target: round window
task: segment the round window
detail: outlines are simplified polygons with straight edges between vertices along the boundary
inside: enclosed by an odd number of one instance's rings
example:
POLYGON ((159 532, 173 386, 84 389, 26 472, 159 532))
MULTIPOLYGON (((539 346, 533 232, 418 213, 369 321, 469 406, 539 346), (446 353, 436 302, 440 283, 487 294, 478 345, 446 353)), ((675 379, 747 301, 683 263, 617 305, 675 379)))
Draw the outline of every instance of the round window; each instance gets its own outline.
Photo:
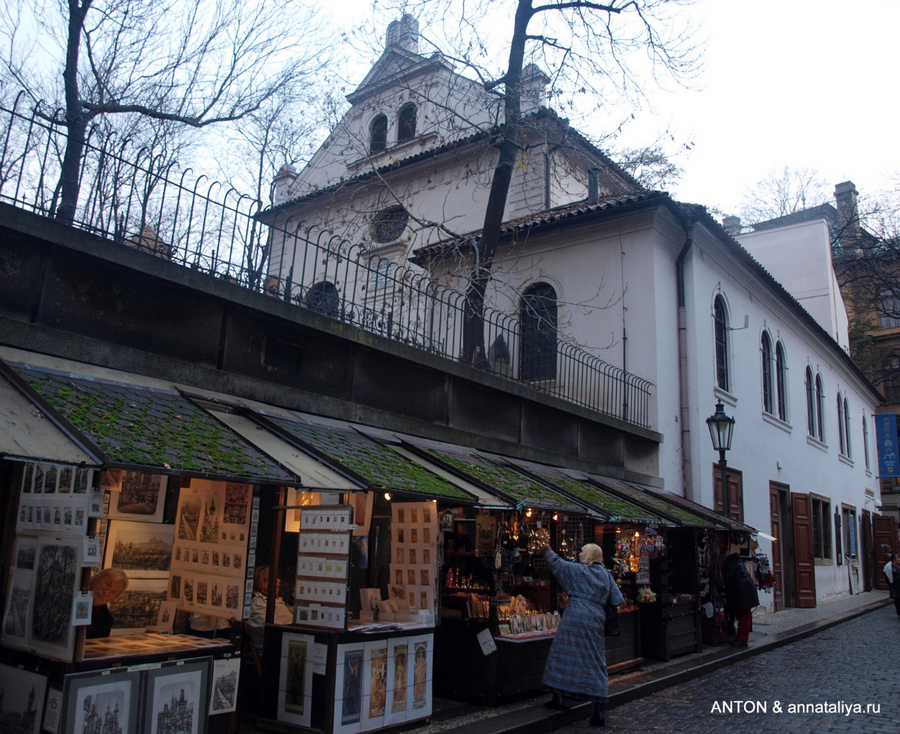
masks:
POLYGON ((409 219, 409 213, 401 206, 394 206, 380 211, 375 214, 372 225, 372 235, 375 242, 381 243, 385 243, 393 241, 397 239, 403 234, 409 219))

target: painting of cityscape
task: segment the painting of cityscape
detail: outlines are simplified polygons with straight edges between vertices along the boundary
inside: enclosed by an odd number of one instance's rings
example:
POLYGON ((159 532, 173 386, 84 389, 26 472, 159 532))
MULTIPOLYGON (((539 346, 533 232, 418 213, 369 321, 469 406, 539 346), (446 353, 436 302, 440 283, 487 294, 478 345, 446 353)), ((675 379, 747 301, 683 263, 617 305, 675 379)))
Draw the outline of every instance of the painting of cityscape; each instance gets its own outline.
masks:
POLYGON ((170 567, 174 534, 174 525, 116 520, 109 523, 109 527, 104 564, 105 567, 116 567, 125 571, 130 578, 168 578, 170 567))
POLYGON ((113 634, 120 634, 144 629, 156 624, 159 614, 160 605, 166 601, 168 583, 167 579, 130 579, 128 587, 120 596, 108 605, 114 620, 113 634))
POLYGON ((93 734, 97 732, 138 732, 138 703, 140 672, 123 669, 112 669, 103 671, 67 675, 64 683, 63 731, 74 734, 93 734))
POLYGON ((109 519, 124 519, 136 521, 157 523, 161 521, 165 502, 166 476, 133 471, 124 471, 122 478, 121 491, 113 492, 110 504, 109 519))
POLYGON ((145 729, 146 734, 198 734, 201 729, 205 731, 207 712, 210 658, 203 658, 198 660, 148 671, 149 681, 146 689, 151 697, 146 708, 145 729))
POLYGON ((42 714, 47 685, 47 679, 44 675, 6 665, 0 663, 0 731, 21 734, 36 734, 40 731, 42 714))

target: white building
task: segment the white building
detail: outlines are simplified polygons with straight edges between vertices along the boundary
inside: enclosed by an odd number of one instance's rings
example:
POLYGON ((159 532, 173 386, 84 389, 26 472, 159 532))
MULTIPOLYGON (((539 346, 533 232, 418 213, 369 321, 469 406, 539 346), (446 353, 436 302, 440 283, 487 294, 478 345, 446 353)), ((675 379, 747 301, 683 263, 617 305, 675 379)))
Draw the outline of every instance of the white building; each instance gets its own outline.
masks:
MULTIPOLYGON (((760 252, 758 262, 700 207, 677 203, 666 194, 646 191, 552 112, 539 106, 543 75, 530 68, 533 123, 511 187, 504 232, 486 302, 519 322, 516 345, 491 344, 492 368, 528 383, 565 383, 556 355, 570 344, 653 383, 648 426, 665 437, 656 455, 637 458, 665 489, 727 513, 762 531, 759 551, 770 555, 779 586, 777 595, 764 597, 766 605, 815 605, 815 599, 850 591, 860 580, 859 561, 871 546, 871 518, 877 494, 871 420, 880 397, 847 355, 847 316, 821 235, 802 226, 779 232, 776 240, 748 242, 760 252), (719 492, 721 470, 705 422, 720 402, 736 421, 733 446, 727 454, 728 493, 719 492), (760 263, 792 275, 779 284, 760 263)), ((334 254, 384 258, 389 267, 408 267, 407 257, 436 280, 463 286, 471 261, 470 245, 480 228, 496 151, 483 124, 501 123, 499 105, 474 83, 457 75, 442 58, 417 55, 414 22, 408 17, 388 30, 388 49, 351 97, 352 108, 303 172, 283 171, 276 182, 276 204, 270 215, 282 234, 274 236, 271 276, 308 290, 326 279, 336 299, 346 299, 370 285, 333 276, 308 264, 309 242, 331 241, 334 254)))

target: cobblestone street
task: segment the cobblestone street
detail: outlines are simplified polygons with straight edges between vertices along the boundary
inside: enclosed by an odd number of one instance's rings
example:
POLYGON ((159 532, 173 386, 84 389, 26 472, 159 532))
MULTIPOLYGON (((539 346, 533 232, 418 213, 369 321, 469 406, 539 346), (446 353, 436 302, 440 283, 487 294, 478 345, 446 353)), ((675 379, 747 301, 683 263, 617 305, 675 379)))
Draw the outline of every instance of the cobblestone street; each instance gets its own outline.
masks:
MULTIPOLYGON (((806 734, 815 732, 897 734, 900 728, 900 624, 891 605, 838 625, 800 641, 742 660, 711 674, 608 711, 606 731, 751 734, 774 733, 806 734)), ((557 730, 563 734, 599 731, 581 721, 557 730)))

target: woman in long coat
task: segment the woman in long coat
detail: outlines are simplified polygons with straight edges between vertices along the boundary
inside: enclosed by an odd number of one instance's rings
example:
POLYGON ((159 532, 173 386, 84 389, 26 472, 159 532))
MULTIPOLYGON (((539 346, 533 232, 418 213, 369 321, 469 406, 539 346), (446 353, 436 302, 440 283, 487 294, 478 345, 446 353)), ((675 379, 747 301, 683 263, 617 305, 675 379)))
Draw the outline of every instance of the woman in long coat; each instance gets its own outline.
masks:
POLYGON ((542 682, 553 691, 553 697, 547 705, 552 708, 565 708, 563 692, 589 697, 595 704, 590 723, 595 726, 604 726, 605 706, 608 694, 608 680, 605 651, 605 606, 609 600, 615 605, 621 604, 624 599, 611 574, 603 565, 603 550, 595 544, 587 544, 581 550, 578 563, 563 561, 548 545, 544 550, 545 557, 554 576, 568 595, 569 599, 545 666, 542 682))

